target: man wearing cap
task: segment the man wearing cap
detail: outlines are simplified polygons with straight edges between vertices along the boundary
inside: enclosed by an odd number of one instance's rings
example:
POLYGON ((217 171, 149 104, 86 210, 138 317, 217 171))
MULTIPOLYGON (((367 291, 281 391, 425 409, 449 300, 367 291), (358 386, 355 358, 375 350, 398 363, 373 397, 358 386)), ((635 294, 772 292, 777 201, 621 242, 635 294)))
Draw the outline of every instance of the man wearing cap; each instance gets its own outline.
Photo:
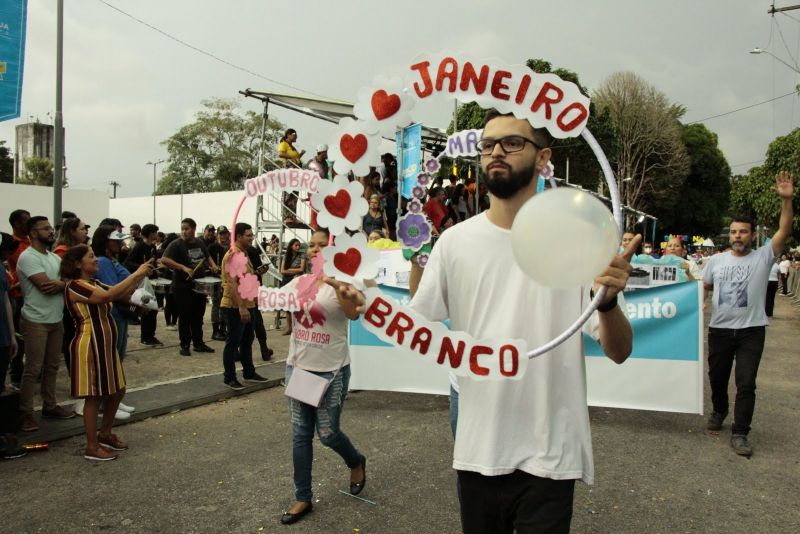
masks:
MULTIPOLYGON (((141 240, 135 244, 128 255, 124 265, 129 272, 135 272, 141 265, 155 257, 156 250, 155 239, 160 228, 153 224, 146 224, 142 227, 141 234, 141 240)), ((163 345, 155 336, 157 324, 157 318, 158 310, 149 310, 141 317, 141 327, 140 342, 145 345, 152 346, 163 345)))
MULTIPOLYGON (((214 292, 212 295, 212 304, 211 315, 213 332, 212 333, 212 340, 225 341, 227 333, 226 324, 220 315, 220 304, 223 292, 221 284, 214 286, 214 292)), ((216 265, 221 265, 226 252, 230 247, 230 233, 226 226, 219 226, 216 230, 217 236, 217 240, 208 246, 209 255, 216 265)))
POLYGON ((328 179, 328 174, 329 168, 327 160, 328 154, 327 155, 328 147, 326 144, 321 144, 317 146, 316 155, 308 162, 307 167, 310 170, 316 171, 322 179, 328 179))
POLYGON ((35 215, 26 222, 31 245, 20 255, 16 266, 24 301, 21 312, 20 327, 26 343, 26 362, 22 380, 19 405, 22 419, 21 430, 28 432, 38 431, 39 427, 33 416, 33 396, 41 374, 42 417, 64 419, 74 417, 76 413, 57 405, 55 391, 63 339, 63 294, 65 286, 59 275, 60 258, 49 250, 54 241, 54 230, 47 217, 35 215))
POLYGON ((216 227, 212 224, 207 224, 204 229, 202 239, 207 248, 216 242, 216 227))
POLYGON ((193 344, 195 352, 216 352, 210 347, 203 341, 202 323, 207 301, 206 295, 193 292, 193 279, 205 276, 205 264, 207 263, 212 272, 218 272, 217 264, 210 258, 205 244, 202 240, 195 237, 196 223, 192 218, 186 218, 181 221, 181 237, 169 244, 162 257, 162 264, 173 270, 172 292, 179 315, 180 355, 191 356, 190 344, 193 344))

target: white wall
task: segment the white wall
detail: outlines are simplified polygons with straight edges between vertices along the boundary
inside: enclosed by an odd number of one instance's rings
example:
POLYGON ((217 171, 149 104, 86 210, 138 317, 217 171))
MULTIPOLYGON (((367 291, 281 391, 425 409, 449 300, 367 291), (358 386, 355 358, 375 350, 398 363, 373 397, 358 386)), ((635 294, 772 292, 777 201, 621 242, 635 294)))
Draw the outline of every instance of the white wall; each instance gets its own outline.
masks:
MULTIPOLYGON (((223 225, 232 228, 235 210, 244 195, 244 191, 231 191, 229 192, 197 193, 183 195, 183 207, 181 211, 181 195, 165 195, 156 197, 156 215, 155 224, 165 233, 180 231, 180 220, 188 217, 196 220, 198 233, 202 231, 206 224, 223 225)), ((153 221, 153 196, 110 199, 109 210, 110 216, 119 219, 126 227, 133 223, 145 224, 153 221)), ((256 198, 249 198, 244 203, 239 215, 238 221, 256 225, 256 198)), ((276 197, 264 196, 265 215, 271 220, 279 220, 281 216, 280 202, 276 197)), ((301 218, 308 220, 308 204, 300 201, 298 211, 301 218)))
MULTIPOLYGON (((39 215, 48 216, 54 225, 57 221, 53 221, 53 189, 49 187, 14 184, 0 183, 0 231, 11 233, 8 217, 13 210, 24 209, 30 212, 32 216, 39 215)), ((94 191, 80 190, 67 188, 63 190, 62 199, 62 211, 73 211, 86 223, 95 228, 101 220, 109 216, 109 199, 106 191, 94 191)))

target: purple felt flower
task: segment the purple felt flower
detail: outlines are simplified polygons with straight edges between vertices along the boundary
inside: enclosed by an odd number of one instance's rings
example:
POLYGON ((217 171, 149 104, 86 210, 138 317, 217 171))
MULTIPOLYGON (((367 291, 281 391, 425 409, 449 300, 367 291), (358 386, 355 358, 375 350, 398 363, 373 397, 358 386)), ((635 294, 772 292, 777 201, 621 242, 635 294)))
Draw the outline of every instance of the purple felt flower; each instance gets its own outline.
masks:
POLYGON ((408 211, 412 213, 417 214, 421 212, 423 206, 420 200, 414 198, 408 202, 407 207, 408 211))
POLYGON ((425 243, 429 241, 431 234, 431 227, 427 220, 424 216, 417 214, 407 214, 399 219, 397 235, 404 247, 416 250, 422 247, 425 243))
POLYGON ((417 181, 419 185, 424 187, 428 185, 430 182, 430 175, 426 173, 420 173, 418 176, 417 181))
POLYGON ((420 186, 416 186, 412 188, 412 196, 416 199, 422 199, 426 196, 426 192, 424 188, 420 186))
POLYGON ((549 165, 544 167, 540 171, 539 175, 545 178, 549 178, 552 174, 552 170, 550 166, 549 165))
POLYGON ((420 268, 424 268, 426 265, 429 259, 429 255, 427 254, 420 254, 417 259, 418 264, 420 268))
POLYGON ((426 169, 429 173, 434 173, 438 171, 440 169, 441 165, 438 159, 431 159, 427 161, 426 161, 424 165, 426 169))

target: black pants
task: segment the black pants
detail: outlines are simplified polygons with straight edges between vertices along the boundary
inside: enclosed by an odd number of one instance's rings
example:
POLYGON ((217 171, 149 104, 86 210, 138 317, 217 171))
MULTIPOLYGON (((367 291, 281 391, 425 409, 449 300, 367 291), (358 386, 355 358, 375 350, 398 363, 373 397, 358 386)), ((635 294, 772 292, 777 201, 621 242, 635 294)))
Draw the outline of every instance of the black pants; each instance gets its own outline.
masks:
POLYGON ((6 346, 4 347, 0 346, 0 394, 4 391, 5 385, 5 381, 8 368, 10 361, 10 346, 6 346))
POLYGON ((709 328, 709 378, 711 389, 713 411, 727 415, 729 402, 728 395, 728 384, 734 361, 736 361, 735 372, 736 393, 732 429, 732 434, 748 434, 754 411, 755 401, 756 378, 765 340, 765 326, 740 329, 709 328))
POLYGON ((256 311, 253 315, 253 325, 255 333, 255 337, 258 341, 260 346, 266 346, 267 342, 267 335, 264 323, 263 318, 260 311, 256 309, 256 311))
POLYGON ((143 341, 151 339, 155 337, 158 311, 156 310, 151 310, 143 315, 141 318, 141 332, 140 339, 143 341))
POLYGON ((167 326, 174 325, 177 323, 178 313, 176 308, 174 295, 171 293, 169 293, 164 296, 164 309, 165 319, 167 326))
MULTIPOLYGON (((24 370, 24 363, 25 345, 22 337, 18 335, 17 340, 18 345, 17 356, 10 362, 9 373, 9 378, 11 382, 18 386, 21 384, 22 377, 24 370)), ((13 324, 16 332, 21 332, 20 326, 21 310, 24 302, 23 297, 15 297, 12 303, 14 308, 13 324)))
POLYGON ((766 296, 765 307, 765 311, 768 318, 773 316, 774 305, 776 293, 778 289, 778 281, 769 281, 768 283, 766 296))
POLYGON ((788 291, 788 275, 782 274, 784 273, 779 273, 779 277, 781 289, 781 291, 783 295, 787 295, 788 291))
POLYGON ((181 347, 188 348, 191 342, 196 347, 204 344, 202 328, 203 320, 207 299, 206 295, 196 293, 189 288, 173 288, 173 293, 175 305, 178 313, 178 323, 180 343, 181 347))
POLYGON ((522 471, 516 471, 508 475, 486 476, 471 471, 457 471, 460 488, 460 501, 462 528, 465 534, 499 534, 515 532, 519 534, 546 532, 551 533, 569 533, 573 506, 574 480, 556 480, 538 477, 522 471))

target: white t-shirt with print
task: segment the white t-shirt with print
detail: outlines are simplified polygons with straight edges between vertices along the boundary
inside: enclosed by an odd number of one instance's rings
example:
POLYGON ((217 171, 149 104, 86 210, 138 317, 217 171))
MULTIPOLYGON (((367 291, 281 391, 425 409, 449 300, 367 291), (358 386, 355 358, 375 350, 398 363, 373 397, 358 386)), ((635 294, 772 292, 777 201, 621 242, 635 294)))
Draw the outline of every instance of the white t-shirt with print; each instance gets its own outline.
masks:
POLYGON ((788 274, 791 263, 788 259, 786 260, 782 260, 779 265, 781 274, 787 275, 788 274))
MULTIPOLYGON (((552 479, 580 479, 592 484, 594 474, 590 428, 586 396, 586 380, 582 336, 576 334, 552 351, 530 361, 525 376, 519 380, 477 381, 458 376, 459 410, 453 465, 455 469, 478 472, 488 476, 507 474, 517 470, 552 479)), ((411 307, 433 321, 450 319, 452 329, 466 332, 476 338, 506 339, 515 338, 525 339, 530 349, 540 346, 563 332, 578 318, 588 301, 582 289, 556 290, 539 286, 521 271, 513 258, 509 231, 493 225, 483 213, 453 227, 443 234, 433 250, 411 307)))
MULTIPOLYGON (((350 363, 347 334, 348 320, 341 308, 334 289, 325 283, 319 287, 315 300, 304 303, 300 311, 292 313, 292 332, 286 364, 306 370, 319 372, 334 371, 350 363)), ((286 287, 295 289, 300 280, 313 276, 308 274, 291 281, 286 287)))
POLYGON ((734 256, 731 251, 714 255, 709 261, 703 273, 703 280, 706 285, 713 285, 712 314, 709 326, 715 328, 738 329, 768 325, 768 319, 765 311, 766 293, 770 268, 775 259, 775 255, 771 245, 767 244, 744 256, 734 256))

